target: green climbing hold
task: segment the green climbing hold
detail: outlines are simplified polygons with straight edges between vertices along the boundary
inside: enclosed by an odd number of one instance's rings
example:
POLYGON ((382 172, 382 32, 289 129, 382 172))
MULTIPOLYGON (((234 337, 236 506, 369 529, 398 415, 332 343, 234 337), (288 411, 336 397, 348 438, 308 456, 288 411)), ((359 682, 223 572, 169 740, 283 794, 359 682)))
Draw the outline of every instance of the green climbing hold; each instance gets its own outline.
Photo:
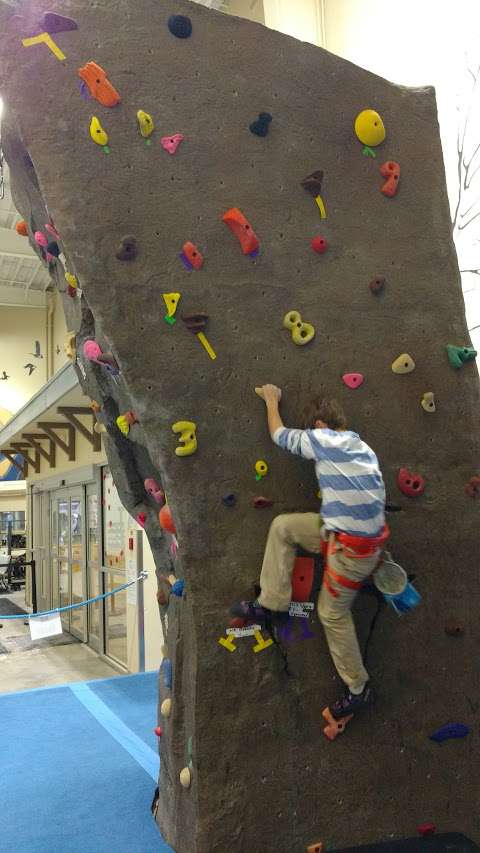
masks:
POLYGON ((472 347, 459 347, 452 345, 447 345, 447 352, 450 363, 455 369, 459 369, 466 362, 475 360, 477 356, 477 351, 472 347))

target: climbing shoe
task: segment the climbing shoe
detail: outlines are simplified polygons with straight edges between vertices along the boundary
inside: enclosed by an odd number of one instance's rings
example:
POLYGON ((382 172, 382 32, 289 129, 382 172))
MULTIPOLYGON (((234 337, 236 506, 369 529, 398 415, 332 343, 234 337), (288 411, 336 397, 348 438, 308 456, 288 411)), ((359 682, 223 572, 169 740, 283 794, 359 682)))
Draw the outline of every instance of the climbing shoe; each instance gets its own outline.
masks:
POLYGON ((253 601, 244 601, 236 602, 230 609, 230 615, 242 618, 251 623, 257 623, 262 625, 276 623, 282 623, 287 621, 289 616, 288 612, 283 612, 273 611, 263 607, 257 600, 253 601))
POLYGON ((333 717, 337 720, 349 715, 354 714, 366 707, 374 703, 374 693, 373 691, 368 682, 361 694, 353 694, 347 688, 344 697, 330 706, 330 710, 333 717))

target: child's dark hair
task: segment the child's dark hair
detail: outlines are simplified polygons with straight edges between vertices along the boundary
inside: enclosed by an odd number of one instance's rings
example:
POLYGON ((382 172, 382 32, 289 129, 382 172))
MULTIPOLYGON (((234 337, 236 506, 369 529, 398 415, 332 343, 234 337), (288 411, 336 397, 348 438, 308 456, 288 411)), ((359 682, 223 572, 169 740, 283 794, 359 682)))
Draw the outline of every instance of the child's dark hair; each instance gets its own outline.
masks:
POLYGON ((347 425, 347 420, 342 408, 336 400, 319 397, 312 400, 305 408, 303 414, 303 424, 305 429, 313 429, 317 420, 324 422, 331 430, 345 429, 347 425))

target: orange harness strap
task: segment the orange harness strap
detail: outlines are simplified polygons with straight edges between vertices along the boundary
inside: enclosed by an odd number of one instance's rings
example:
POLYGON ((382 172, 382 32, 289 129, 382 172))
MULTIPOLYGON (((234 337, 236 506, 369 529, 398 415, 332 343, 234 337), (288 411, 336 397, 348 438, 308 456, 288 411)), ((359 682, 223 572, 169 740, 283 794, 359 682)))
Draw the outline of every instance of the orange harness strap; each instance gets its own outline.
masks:
POLYGON ((337 552, 337 540, 341 544, 348 558, 355 558, 359 559, 371 557, 376 552, 381 551, 382 547, 388 538, 390 531, 386 524, 381 535, 370 541, 365 537, 352 537, 347 534, 336 534, 331 537, 328 542, 322 542, 322 551, 325 562, 323 584, 331 595, 336 598, 339 597, 339 592, 335 590, 330 581, 330 577, 339 585, 352 590, 360 590, 363 585, 363 581, 357 582, 353 581, 346 577, 335 572, 329 564, 328 558, 337 552))
POLYGON ((338 574, 330 567, 327 567, 326 572, 327 570, 328 575, 340 585, 346 588, 354 590, 359 590, 363 585, 363 581, 357 582, 353 581, 346 577, 338 574))

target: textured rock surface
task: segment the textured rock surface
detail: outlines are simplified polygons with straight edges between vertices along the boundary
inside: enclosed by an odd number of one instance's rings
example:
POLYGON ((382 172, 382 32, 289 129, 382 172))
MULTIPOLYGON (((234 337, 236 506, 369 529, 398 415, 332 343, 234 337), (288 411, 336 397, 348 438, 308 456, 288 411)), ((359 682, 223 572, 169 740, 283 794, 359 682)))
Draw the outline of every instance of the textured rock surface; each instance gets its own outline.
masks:
MULTIPOLYGON (((164 541, 141 483, 147 475, 162 480, 176 522, 180 548, 174 572, 186 581, 186 596, 168 605, 168 653, 174 664, 172 691, 160 684, 160 698, 172 696, 172 715, 162 724, 159 826, 176 853, 298 852, 320 837, 334 847, 407 834, 428 818, 443 829, 462 830, 480 842, 477 766, 479 688, 478 509, 463 489, 478 464, 478 374, 472 362, 456 371, 449 365, 444 345, 468 343, 458 271, 453 248, 433 90, 404 90, 312 46, 180 0, 116 0, 108 3, 56 2, 48 8, 75 19, 80 29, 55 36, 67 59, 60 63, 45 45, 23 49, 20 38, 36 35, 43 5, 21 1, 1 43, 1 89, 7 103, 3 134, 17 205, 28 222, 42 220, 46 206, 61 235, 63 250, 83 289, 83 301, 67 305, 79 347, 91 334, 116 356, 122 372, 116 382, 90 364, 81 365, 88 394, 104 403, 108 451, 121 496, 130 511, 148 510, 147 530, 160 570, 169 570, 164 541), (252 654, 252 640, 239 640, 236 653, 219 646, 229 602, 247 593, 258 575, 268 524, 278 512, 316 508, 316 486, 312 467, 270 445, 262 405, 252 387, 269 380, 284 388, 283 419, 292 426, 312 392, 334 395, 344 403, 352 426, 379 452, 391 501, 403 508, 391 518, 394 554, 415 576, 425 604, 403 620, 384 610, 369 640, 368 664, 380 692, 372 715, 356 720, 334 745, 323 737, 319 711, 339 692, 319 625, 314 639, 252 654), (123 100, 114 110, 81 98, 77 69, 91 59, 102 66, 123 100), (352 131, 355 115, 369 105, 380 111, 388 133, 375 161, 365 156, 352 131), (214 362, 179 318, 172 328, 164 322, 163 292, 181 292, 178 314, 208 313, 207 336, 218 356, 214 362), (260 238, 258 258, 247 258, 220 217, 234 205, 241 209, 260 238), (310 345, 297 348, 282 326, 283 315, 297 309, 317 330, 310 345), (183 418, 197 423, 198 452, 179 459, 171 424, 183 418), (470 737, 438 747, 427 736, 449 720, 474 726, 470 737), (401 185, 394 200, 382 196, 379 166, 391 158, 402 165, 401 185), (398 491, 396 479, 400 466, 425 476, 423 496, 411 500, 398 491), (321 222, 315 202, 300 185, 305 175, 324 169, 323 196, 328 216, 321 222), (187 272, 177 255, 190 239, 206 257, 202 270, 187 272), (166 20, 173 13, 192 17, 193 37, 181 41, 170 34, 166 20), (95 114, 109 135, 110 155, 91 142, 88 125, 95 114), (140 420, 126 439, 114 429, 115 415, 133 408, 140 420), (156 126, 150 146, 140 137, 135 118, 139 108, 151 114, 156 126), (139 256, 128 263, 116 259, 117 245, 126 234, 136 237, 139 256), (404 351, 412 355, 417 367, 409 376, 394 375, 390 364, 404 351), (188 762, 188 738, 193 742, 193 783, 187 791, 179 785, 179 772, 188 762), (248 130, 261 111, 273 115, 268 136, 260 138, 248 130), (159 138, 179 132, 186 137, 173 157, 162 148, 159 138), (465 623, 465 636, 452 640, 443 628, 449 616, 465 623), (434 391, 438 411, 429 416, 419 404, 425 391, 434 391), (340 378, 351 371, 365 375, 362 387, 351 391, 340 378), (274 498, 274 507, 255 511, 250 503, 255 493, 274 498), (257 485, 253 467, 258 458, 268 461, 269 476, 257 485), (311 239, 320 234, 329 241, 322 257, 311 250, 311 239), (386 277, 385 291, 374 297, 368 284, 378 276, 386 277), (235 508, 224 507, 221 497, 233 491, 238 498, 235 508)), ((363 641, 376 609, 375 599, 361 595, 357 611, 363 641)))

